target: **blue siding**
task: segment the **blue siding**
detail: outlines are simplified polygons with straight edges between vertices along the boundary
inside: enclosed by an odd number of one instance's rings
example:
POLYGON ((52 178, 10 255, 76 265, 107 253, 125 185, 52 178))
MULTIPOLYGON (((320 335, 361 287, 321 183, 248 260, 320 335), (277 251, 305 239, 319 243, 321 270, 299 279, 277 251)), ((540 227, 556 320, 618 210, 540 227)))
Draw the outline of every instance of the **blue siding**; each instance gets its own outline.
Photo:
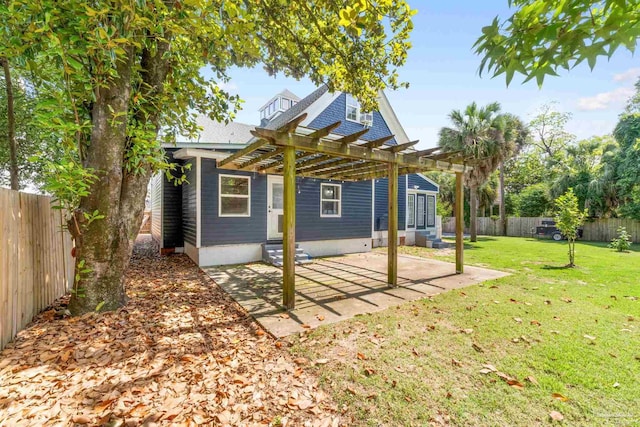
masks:
MULTIPOLYGON (((333 133, 344 135, 352 134, 364 129, 364 125, 346 120, 346 94, 342 93, 322 112, 309 124, 309 127, 316 129, 322 128, 338 121, 342 122, 340 126, 333 131, 333 133)), ((373 111, 373 124, 371 128, 361 139, 366 140, 372 140, 391 135, 393 135, 381 114, 377 111, 373 111)), ((389 144, 396 144, 395 138, 386 143, 389 144)))
MULTIPOLYGON (((202 246, 249 243, 262 243, 267 241, 267 177, 263 175, 215 169, 214 161, 202 158, 202 227, 201 242, 202 246), (219 174, 229 174, 251 176, 251 217, 218 217, 218 180, 219 174)), ((322 180, 298 178, 296 200, 296 241, 323 240, 371 237, 371 182, 331 182, 342 184, 342 198, 341 217, 337 218, 320 217, 320 189, 322 180)))
POLYGON ((182 188, 182 225, 184 241, 196 246, 196 221, 197 217, 196 210, 196 164, 194 160, 190 160, 186 163, 191 165, 191 169, 185 171, 187 178, 187 182, 183 183, 182 188))
POLYGON ((417 174, 408 174, 408 188, 413 189, 418 186, 417 190, 438 192, 438 188, 430 182, 417 174))
POLYGON ((371 181, 355 182, 345 182, 333 181, 332 184, 340 184, 342 193, 341 217, 320 217, 320 193, 321 183, 329 183, 329 181, 312 179, 306 179, 298 178, 298 192, 296 196, 296 240, 300 241, 311 240, 321 240, 371 237, 371 181))
MULTIPOLYGON (((376 180, 375 187, 375 208, 374 229, 377 231, 388 230, 388 178, 376 180)), ((398 230, 405 230, 406 216, 406 178, 404 175, 398 177, 398 230)))
POLYGON ((265 175, 246 173, 216 169, 214 160, 202 158, 202 169, 201 182, 202 186, 201 197, 201 227, 201 246, 207 246, 229 244, 256 243, 267 242, 267 221, 266 198, 267 181, 265 175), (251 217, 218 217, 218 179, 220 174, 251 176, 251 217))

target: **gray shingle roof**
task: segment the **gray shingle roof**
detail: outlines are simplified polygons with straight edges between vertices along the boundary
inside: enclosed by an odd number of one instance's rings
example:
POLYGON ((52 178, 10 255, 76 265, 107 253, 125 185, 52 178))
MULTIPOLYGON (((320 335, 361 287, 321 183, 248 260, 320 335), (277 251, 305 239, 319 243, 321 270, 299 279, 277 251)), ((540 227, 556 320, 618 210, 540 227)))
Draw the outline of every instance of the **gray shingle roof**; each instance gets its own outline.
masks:
POLYGON ((196 120, 198 125, 203 128, 198 137, 195 141, 178 141, 181 142, 218 143, 247 143, 252 137, 250 131, 254 129, 255 125, 244 124, 237 122, 231 122, 227 124, 214 121, 203 115, 199 115, 196 120))
POLYGON ((325 93, 328 89, 327 85, 323 85, 301 100, 295 105, 283 113, 276 117, 264 127, 268 129, 277 129, 298 116, 325 93))

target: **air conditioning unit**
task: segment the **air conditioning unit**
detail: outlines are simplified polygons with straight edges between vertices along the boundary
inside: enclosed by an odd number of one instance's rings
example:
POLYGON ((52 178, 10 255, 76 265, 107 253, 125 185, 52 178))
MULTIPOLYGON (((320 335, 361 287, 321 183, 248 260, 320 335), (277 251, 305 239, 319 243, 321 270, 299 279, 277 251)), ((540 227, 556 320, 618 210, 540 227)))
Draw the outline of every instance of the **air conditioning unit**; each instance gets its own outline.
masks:
POLYGON ((373 118, 373 114, 371 113, 361 113, 360 116, 360 123, 368 127, 372 126, 373 118))

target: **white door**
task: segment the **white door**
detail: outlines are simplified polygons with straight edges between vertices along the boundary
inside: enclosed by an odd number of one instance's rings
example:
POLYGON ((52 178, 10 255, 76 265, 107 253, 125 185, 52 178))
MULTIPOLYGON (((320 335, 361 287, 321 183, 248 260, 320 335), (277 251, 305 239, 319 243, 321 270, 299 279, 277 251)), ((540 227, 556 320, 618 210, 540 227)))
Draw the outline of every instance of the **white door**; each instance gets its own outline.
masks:
POLYGON ((279 176, 268 176, 267 182, 268 186, 267 193, 267 236, 269 240, 281 240, 283 236, 283 177, 279 176))

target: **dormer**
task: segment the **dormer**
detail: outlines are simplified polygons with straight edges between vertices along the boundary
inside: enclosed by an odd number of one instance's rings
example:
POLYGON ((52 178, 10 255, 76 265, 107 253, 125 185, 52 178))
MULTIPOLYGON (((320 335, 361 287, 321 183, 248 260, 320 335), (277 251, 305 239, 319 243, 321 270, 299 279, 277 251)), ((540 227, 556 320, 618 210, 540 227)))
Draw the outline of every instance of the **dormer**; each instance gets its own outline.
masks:
POLYGON ((359 102, 356 98, 349 94, 346 94, 346 110, 345 112, 346 120, 353 122, 359 123, 367 127, 371 127, 373 123, 373 113, 363 111, 359 102))
POLYGON ((285 90, 273 97, 263 106, 259 109, 261 121, 265 120, 269 121, 295 105, 301 99, 291 92, 285 89, 285 90))

